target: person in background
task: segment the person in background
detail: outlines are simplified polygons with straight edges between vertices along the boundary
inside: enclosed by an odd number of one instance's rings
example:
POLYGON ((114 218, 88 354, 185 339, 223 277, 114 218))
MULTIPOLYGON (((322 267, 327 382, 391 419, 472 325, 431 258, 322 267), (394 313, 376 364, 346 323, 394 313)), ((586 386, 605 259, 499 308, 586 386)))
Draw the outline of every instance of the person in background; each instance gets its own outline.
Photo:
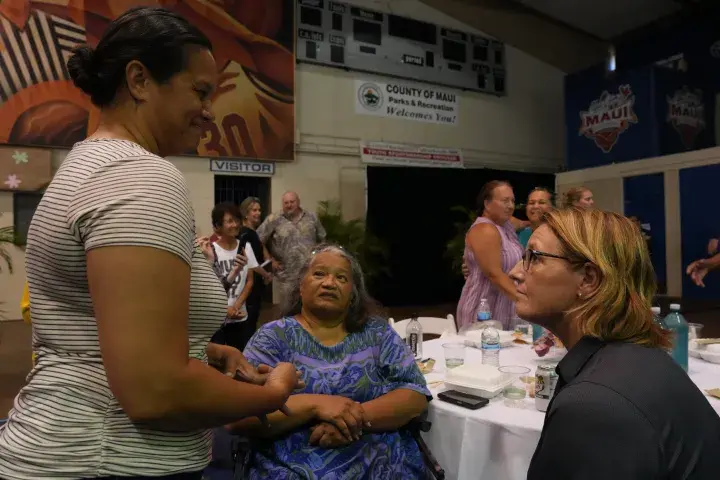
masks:
POLYGON ((712 256, 718 253, 718 238, 711 238, 708 242, 707 250, 708 256, 712 256))
MULTIPOLYGON (((270 260, 270 256, 265 248, 256 232, 256 228, 259 226, 262 213, 260 201, 257 197, 248 197, 240 204, 238 209, 242 222, 242 226, 240 230, 240 237, 242 241, 249 245, 259 263, 270 260)), ((272 281, 272 276, 263 266, 259 266, 252 269, 253 285, 246 302, 248 317, 247 321, 253 328, 253 334, 257 327, 265 286, 272 281)))
POLYGON ((212 342, 223 345, 228 345, 242 351, 255 330, 255 323, 250 323, 246 303, 254 284, 254 276, 249 272, 259 266, 252 248, 248 244, 248 239, 243 236, 243 241, 239 240, 240 224, 239 212, 234 204, 227 202, 215 205, 211 214, 213 228, 218 240, 212 244, 213 256, 213 267, 226 289, 228 296, 226 320, 212 338, 212 342), (241 252, 247 259, 247 264, 239 268, 236 258, 241 252))
MULTIPOLYGON (((26 281, 23 289, 23 293, 20 304, 21 310, 21 315, 24 322, 30 325, 31 323, 30 304, 29 289, 28 282, 26 281)), ((36 361, 36 355, 34 351, 31 356, 32 365, 34 368, 36 361)))
POLYGON ((269 215, 257 230, 257 234, 271 255, 273 269, 280 299, 280 304, 287 293, 288 280, 294 276, 301 267, 303 261, 314 246, 325 241, 326 237, 326 231, 315 214, 301 208, 299 196, 294 192, 286 192, 282 197, 283 208, 281 213, 274 213, 269 215))
POLYGON ((591 190, 582 186, 580 187, 574 187, 565 192, 563 199, 562 206, 565 208, 575 207, 582 208, 592 208, 594 204, 593 194, 591 190))
MULTIPOLYGON (((532 233, 542 222, 542 215, 553 208, 552 201, 552 193, 544 187, 536 187, 530 193, 527 200, 526 209, 527 221, 522 221, 512 216, 511 221, 514 227, 520 226, 520 230, 517 232, 518 240, 523 247, 526 247, 528 239, 532 233)), ((463 259, 462 268, 463 277, 467 280, 469 273, 469 269, 466 262, 463 259)))
POLYGON ((29 287, 27 280, 24 285, 23 292, 20 304, 21 309, 21 313, 23 321, 28 324, 31 324, 30 306, 29 287))
POLYGON ((284 305, 284 317, 261 327, 246 347, 245 354, 250 363, 274 365, 278 362, 291 362, 301 371, 306 387, 287 401, 292 415, 270 414, 269 429, 254 419, 247 419, 229 427, 236 433, 250 437, 254 448, 245 466, 248 475, 242 478, 299 480, 324 478, 407 479, 429 478, 418 446, 410 432, 401 428, 424 412, 432 397, 410 351, 397 333, 378 312, 378 308, 366 290, 362 270, 357 260, 342 248, 323 244, 315 249, 295 279, 284 305))
POLYGON ((642 235, 629 219, 611 212, 575 208, 548 212, 545 221, 532 235, 523 259, 509 274, 517 285, 517 314, 525 320, 542 325, 557 335, 569 350, 556 369, 558 377, 554 395, 547 411, 542 433, 527 474, 528 480, 566 479, 571 480, 653 480, 657 479, 698 480, 717 478, 720 465, 720 419, 701 391, 665 350, 671 343, 668 334, 653 322, 651 308, 656 288, 654 271, 642 235))
POLYGON ((705 286, 704 279, 711 270, 716 270, 720 265, 720 252, 708 258, 700 259, 693 262, 686 268, 686 274, 690 276, 692 281, 698 286, 704 288, 705 286))
POLYGON ((553 208, 552 199, 552 195, 550 191, 544 187, 536 187, 529 193, 526 205, 526 214, 530 225, 519 232, 518 233, 518 239, 521 245, 525 248, 530 237, 533 231, 537 229, 542 223, 544 214, 553 208))
POLYGON ((26 265, 32 307, 33 345, 38 361, 16 399, 6 424, 0 427, 0 478, 8 480, 120 478, 143 478, 199 480, 210 458, 211 428, 280 409, 294 389, 301 386, 294 365, 278 363, 274 369, 251 367, 237 349, 207 342, 226 316, 227 296, 196 242, 195 219, 188 187, 180 171, 163 156, 183 154, 199 144, 203 124, 212 119, 211 102, 218 71, 209 39, 180 15, 161 8, 134 7, 117 17, 95 46, 75 46, 66 66, 71 78, 99 109, 99 128, 87 139, 74 145, 39 202, 27 236, 26 265))
POLYGON ((466 237, 464 256, 464 261, 470 271, 466 281, 458 304, 457 315, 458 328, 464 328, 473 324, 476 320, 478 308, 483 298, 488 300, 492 313, 492 318, 501 322, 504 328, 508 328, 514 315, 515 286, 506 273, 521 259, 523 250, 518 240, 510 219, 514 211, 515 200, 513 190, 509 183, 501 181, 490 181, 483 186, 478 197, 479 216, 469 230, 466 237))

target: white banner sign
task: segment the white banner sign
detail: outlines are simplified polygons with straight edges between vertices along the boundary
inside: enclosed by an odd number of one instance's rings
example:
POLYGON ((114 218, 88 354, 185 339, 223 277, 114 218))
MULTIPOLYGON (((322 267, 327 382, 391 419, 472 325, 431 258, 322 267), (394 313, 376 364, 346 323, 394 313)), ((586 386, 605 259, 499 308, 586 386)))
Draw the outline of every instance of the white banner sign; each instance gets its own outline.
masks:
POLYGON ((386 165, 418 166, 423 167, 439 167, 462 168, 463 164, 462 150, 453 148, 444 148, 426 147, 378 142, 361 142, 361 154, 363 163, 369 164, 386 165))
POLYGON ((412 120, 430 123, 450 125, 457 125, 459 113, 459 101, 456 93, 432 87, 401 83, 386 83, 355 80, 355 94, 356 114, 362 114, 412 120))
POLYGON ((275 164, 273 163, 218 159, 210 159, 210 170, 213 172, 239 175, 262 176, 272 176, 275 172, 275 164))

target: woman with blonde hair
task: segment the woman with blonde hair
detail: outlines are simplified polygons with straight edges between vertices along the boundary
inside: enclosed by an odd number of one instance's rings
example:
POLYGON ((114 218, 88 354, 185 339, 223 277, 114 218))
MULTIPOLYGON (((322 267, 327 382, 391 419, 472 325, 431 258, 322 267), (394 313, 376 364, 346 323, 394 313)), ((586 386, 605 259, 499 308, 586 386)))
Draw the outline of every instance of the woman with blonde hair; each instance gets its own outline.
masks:
POLYGON ((578 187, 574 187, 568 190, 563 196, 563 207, 568 208, 572 207, 585 208, 591 208, 594 204, 593 194, 591 190, 583 186, 578 187))
POLYGON ((591 480, 692 479, 716 478, 720 467, 720 418, 689 377, 664 350, 671 344, 667 334, 652 322, 651 305, 656 288, 655 278, 646 245, 639 231, 630 220, 617 214, 593 209, 567 209, 546 213, 546 223, 533 232, 522 260, 510 273, 517 286, 516 312, 521 318, 541 325, 557 335, 568 348, 568 352, 556 369, 558 376, 554 396, 548 408, 541 438, 528 471, 528 480, 554 478, 591 480))

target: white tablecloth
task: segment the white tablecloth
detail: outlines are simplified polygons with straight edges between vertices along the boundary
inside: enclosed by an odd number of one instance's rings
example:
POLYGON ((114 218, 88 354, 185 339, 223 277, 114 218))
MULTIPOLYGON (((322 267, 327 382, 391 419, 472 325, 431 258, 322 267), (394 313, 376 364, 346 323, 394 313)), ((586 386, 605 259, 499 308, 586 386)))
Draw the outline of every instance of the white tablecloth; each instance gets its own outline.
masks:
MULTIPOLYGON (((429 419, 432 423, 431 431, 423 435, 429 448, 445 471, 447 480, 491 479, 496 480, 524 480, 541 432, 545 413, 535 410, 534 399, 527 398, 525 408, 511 408, 504 405, 501 394, 486 407, 473 411, 434 399, 429 406, 429 419)), ((689 365, 689 374, 698 387, 704 389, 720 387, 720 366, 691 358, 689 365)), ((529 346, 514 346, 500 350, 500 365, 523 365, 531 368, 532 376, 540 361, 547 361, 548 357, 540 359, 529 346)), ((430 384, 444 379, 445 368, 442 344, 454 341, 450 338, 427 341, 423 345, 423 357, 436 359, 435 369, 425 377, 430 384)), ((473 348, 466 348, 466 364, 481 364, 481 351, 473 348)), ((429 387, 434 396, 447 388, 443 383, 429 387)), ((709 398, 710 403, 720 416, 720 400, 709 398)))

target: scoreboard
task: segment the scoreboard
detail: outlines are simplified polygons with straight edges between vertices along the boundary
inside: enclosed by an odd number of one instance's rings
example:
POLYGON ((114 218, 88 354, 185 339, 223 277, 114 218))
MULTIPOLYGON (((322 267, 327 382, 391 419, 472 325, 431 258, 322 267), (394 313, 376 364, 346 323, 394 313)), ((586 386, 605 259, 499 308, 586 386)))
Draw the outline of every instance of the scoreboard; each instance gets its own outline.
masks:
POLYGON ((297 31, 296 57, 298 61, 400 78, 498 95, 506 95, 506 66, 505 49, 503 43, 482 36, 454 30, 392 14, 387 14, 334 1, 324 0, 298 0, 296 21, 297 31))

